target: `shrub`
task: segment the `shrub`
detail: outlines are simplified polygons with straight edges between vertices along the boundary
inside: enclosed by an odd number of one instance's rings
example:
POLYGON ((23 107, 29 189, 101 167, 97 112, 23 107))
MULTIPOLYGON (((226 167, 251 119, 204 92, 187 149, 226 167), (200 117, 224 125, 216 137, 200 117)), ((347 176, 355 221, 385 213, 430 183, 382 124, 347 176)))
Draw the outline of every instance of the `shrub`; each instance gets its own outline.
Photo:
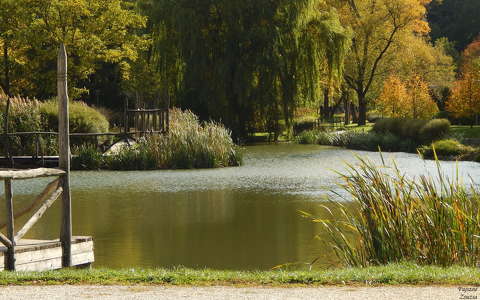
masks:
MULTIPOLYGON (((52 100, 45 102, 18 97, 12 97, 9 114, 9 132, 58 131, 58 106, 56 101, 52 100)), ((99 112, 83 103, 78 101, 70 103, 70 128, 71 132, 91 133, 96 132, 104 132, 108 131, 108 123, 103 115, 99 112)), ((30 155, 35 154, 38 150, 39 154, 50 155, 55 155, 57 152, 57 145, 56 136, 50 136, 44 135, 37 137, 29 134, 24 136, 13 136, 9 138, 10 152, 13 155, 30 155)), ((6 109, 7 97, 0 93, 0 127, 3 133, 4 127, 4 114, 6 109)), ((72 144, 79 144, 84 142, 85 138, 82 140, 72 139, 72 144)), ((3 142, 1 146, 3 149, 3 142)))
POLYGON ((378 134, 385 134, 390 133, 402 139, 408 139, 416 142, 418 145, 427 144, 445 137, 449 133, 450 123, 447 119, 437 119, 428 121, 426 120, 402 119, 381 119, 374 124, 373 131, 378 134))
POLYGON ((466 146, 462 144, 456 140, 452 139, 448 139, 446 140, 442 140, 434 142, 431 146, 426 146, 419 149, 420 153, 422 154, 424 158, 429 158, 431 159, 435 157, 435 153, 437 154, 438 158, 443 159, 450 159, 459 157, 459 156, 468 154, 474 151, 473 148, 466 146))
POLYGON ((348 165, 348 171, 341 175, 343 182, 340 186, 347 192, 338 194, 346 200, 333 202, 335 209, 327 209, 328 219, 318 219, 305 212, 304 215, 325 226, 329 236, 329 240, 337 255, 347 266, 367 266, 409 261, 417 263, 447 266, 456 264, 475 267, 480 261, 480 244, 478 238, 480 234, 480 194, 474 185, 464 186, 456 175, 449 177, 444 175, 439 164, 436 178, 422 176, 418 178, 410 178, 399 171, 394 161, 392 167, 386 166, 379 167, 370 161, 359 158, 360 164, 348 165), (352 203, 354 209, 346 209, 345 202, 352 203))
POLYGON ((430 143, 439 140, 443 138, 449 134, 451 124, 450 124, 449 120, 445 119, 435 119, 430 121, 420 130, 419 134, 421 138, 423 143, 430 143))
POLYGON ((199 168, 224 167, 241 164, 241 150, 236 146, 231 137, 231 132, 222 125, 214 122, 201 123, 196 115, 189 111, 182 111, 178 109, 173 109, 170 114, 171 120, 170 130, 167 135, 155 137, 149 140, 149 146, 153 151, 160 168, 199 168))
POLYGON ((294 123, 293 128, 294 134, 297 135, 305 131, 310 131, 314 129, 316 125, 316 123, 315 121, 305 120, 301 120, 303 121, 296 122, 294 123))
POLYGON ((320 132, 316 130, 305 130, 307 131, 302 131, 298 136, 297 134, 296 139, 297 143, 302 144, 317 144, 319 139, 319 136, 320 132))
POLYGON ((121 149, 118 153, 104 157, 105 163, 106 168, 112 170, 150 170, 157 169, 158 165, 154 155, 151 150, 147 141, 142 139, 140 142, 132 146, 126 146, 121 149))
MULTIPOLYGON (((69 107, 70 128, 70 132, 75 133, 95 133, 108 132, 109 126, 108 120, 100 112, 80 101, 71 101, 69 107)), ((44 124, 44 129, 48 131, 58 131, 58 101, 54 99, 40 104, 40 114, 44 124)))

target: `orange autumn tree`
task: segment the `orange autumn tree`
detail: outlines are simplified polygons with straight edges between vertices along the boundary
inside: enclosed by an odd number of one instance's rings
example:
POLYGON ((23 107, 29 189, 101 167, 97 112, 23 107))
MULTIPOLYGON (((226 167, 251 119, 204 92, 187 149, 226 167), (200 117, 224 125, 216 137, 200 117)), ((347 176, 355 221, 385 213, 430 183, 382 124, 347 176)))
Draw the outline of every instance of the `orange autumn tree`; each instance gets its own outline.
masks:
POLYGON ((447 111, 451 112, 457 117, 474 117, 471 121, 475 120, 475 123, 478 124, 478 119, 480 112, 480 41, 477 39, 468 46, 462 55, 462 64, 461 68, 462 72, 460 79, 456 81, 452 90, 451 96, 446 106, 447 111))
POLYGON ((408 107, 410 113, 409 117, 415 119, 431 119, 439 110, 437 105, 431 96, 429 87, 427 83, 423 81, 421 77, 417 75, 413 75, 409 80, 407 84, 407 88, 409 96, 409 100, 408 107))
POLYGON ((384 84, 383 89, 380 95, 377 99, 375 103, 379 112, 384 116, 396 118, 402 118, 406 115, 405 105, 408 101, 408 95, 406 87, 398 76, 392 75, 386 80, 384 84))
POLYGON ((376 101, 377 109, 385 116, 395 118, 431 119, 438 111, 438 108, 431 96, 427 83, 421 79, 419 75, 414 75, 404 83, 398 76, 392 75, 385 81, 382 92, 376 101))
POLYGON ((447 111, 451 112, 458 117, 475 117, 475 123, 478 124, 478 116, 480 113, 480 71, 471 70, 464 73, 461 79, 455 82, 450 99, 447 103, 446 107, 447 111))

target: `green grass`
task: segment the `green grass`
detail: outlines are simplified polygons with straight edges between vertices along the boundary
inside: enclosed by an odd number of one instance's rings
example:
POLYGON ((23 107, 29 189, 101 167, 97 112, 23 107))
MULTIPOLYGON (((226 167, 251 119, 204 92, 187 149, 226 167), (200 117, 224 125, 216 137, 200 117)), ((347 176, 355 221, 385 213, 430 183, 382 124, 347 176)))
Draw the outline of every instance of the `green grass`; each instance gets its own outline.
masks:
POLYGON ((480 126, 474 126, 473 128, 470 126, 466 126, 454 125, 452 126, 451 127, 451 133, 455 135, 458 135, 464 138, 467 138, 472 139, 470 138, 480 139, 480 126))
POLYGON ((480 269, 454 266, 446 268, 431 266, 418 266, 414 264, 403 263, 384 266, 361 268, 350 268, 315 271, 240 271, 196 270, 183 268, 167 269, 127 269, 121 270, 101 269, 81 270, 69 269, 36 273, 32 272, 0 272, 0 285, 56 285, 63 284, 124 285, 138 284, 173 285, 231 285, 235 286, 256 285, 281 286, 310 285, 342 285, 346 284, 371 285, 429 285, 433 284, 440 285, 460 284, 465 285, 480 285, 480 269))
POLYGON ((425 158, 429 159, 433 159, 436 154, 439 159, 445 159, 454 160, 458 159, 462 160, 462 156, 471 157, 475 150, 475 149, 471 147, 462 144, 456 140, 452 139, 447 139, 434 142, 429 146, 425 146, 419 149, 419 151, 423 156, 425 158))

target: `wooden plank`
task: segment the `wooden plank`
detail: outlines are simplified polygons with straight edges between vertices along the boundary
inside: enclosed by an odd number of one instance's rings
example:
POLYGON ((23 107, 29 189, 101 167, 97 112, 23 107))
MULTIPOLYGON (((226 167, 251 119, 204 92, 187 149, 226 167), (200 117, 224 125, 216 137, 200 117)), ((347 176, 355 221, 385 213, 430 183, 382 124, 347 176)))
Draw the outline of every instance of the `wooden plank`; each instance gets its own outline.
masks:
MULTIPOLYGON (((23 239, 18 241, 15 251, 16 257, 16 262, 15 266, 17 271, 39 271, 59 269, 62 267, 63 252, 60 240, 37 240, 23 239)), ((72 242, 72 266, 90 264, 94 262, 94 245, 91 237, 74 236, 72 242)), ((6 258, 7 254, 7 248, 0 246, 0 260, 6 258)), ((6 265, 4 264, 0 264, 0 270, 5 269, 6 265)))
POLYGON ((55 258, 47 260, 34 262, 26 264, 19 265, 18 267, 18 271, 27 271, 34 272, 32 271, 39 272, 44 271, 61 269, 62 267, 62 260, 60 256, 59 258, 55 258))
POLYGON ((81 254, 76 254, 72 256, 72 263, 74 266, 81 265, 89 264, 94 262, 94 252, 92 251, 88 251, 90 252, 79 253, 81 254))
POLYGON ((9 239, 4 235, 1 232, 0 235, 0 242, 4 244, 7 247, 11 247, 13 245, 9 239))
POLYGON ((14 227, 13 203, 12 179, 6 179, 4 183, 5 187, 5 193, 7 221, 7 238, 11 241, 11 245, 8 248, 5 258, 5 265, 6 269, 11 271, 15 271, 15 250, 14 227))
POLYGON ((62 214, 61 235, 60 239, 62 243, 63 255, 62 262, 62 266, 67 267, 72 266, 71 255, 72 225, 70 179, 70 147, 69 124, 69 105, 67 81, 67 55, 65 45, 61 44, 58 56, 57 75, 58 102, 59 104, 59 168, 65 171, 65 173, 61 178, 61 185, 63 189, 62 198, 62 214))
POLYGON ((44 177, 59 176, 65 174, 63 170, 52 168, 36 168, 38 169, 20 170, 0 170, 0 179, 10 179, 21 180, 37 178, 44 177))
POLYGON ((25 224, 20 231, 19 230, 15 236, 15 240, 20 240, 36 223, 43 216, 46 211, 57 199, 62 193, 63 192, 63 188, 62 187, 58 187, 58 188, 42 205, 37 211, 25 224))
POLYGON ((29 251, 21 253, 16 253, 16 263, 17 271, 20 267, 20 265, 52 259, 59 259, 59 264, 61 267, 62 254, 62 250, 61 246, 53 248, 29 251))

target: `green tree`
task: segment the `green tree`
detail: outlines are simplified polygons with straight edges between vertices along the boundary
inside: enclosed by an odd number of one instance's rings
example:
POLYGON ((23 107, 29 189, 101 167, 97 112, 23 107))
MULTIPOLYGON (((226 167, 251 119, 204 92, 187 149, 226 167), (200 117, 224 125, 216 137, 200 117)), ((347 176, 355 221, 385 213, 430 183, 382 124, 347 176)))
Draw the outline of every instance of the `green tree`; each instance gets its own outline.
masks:
MULTIPOLYGON (((139 50, 145 45, 145 39, 137 34, 137 30, 144 28, 146 20, 136 12, 134 2, 121 0, 14 0, 14 7, 19 8, 10 15, 13 20, 20 19, 24 16, 29 16, 21 22, 26 29, 21 33, 26 49, 18 59, 24 61, 21 74, 23 80, 17 79, 18 85, 14 88, 26 95, 44 98, 49 97, 55 94, 56 53, 60 43, 65 43, 70 58, 69 63, 69 74, 74 96, 78 96, 89 91, 85 88, 86 82, 102 62, 113 63, 119 65, 125 80, 130 76, 130 62, 137 59, 139 50)), ((14 43, 21 42, 20 38, 14 37, 14 43)), ((11 82, 16 82, 14 77, 11 82)))
POLYGON ((259 0, 234 1, 224 0, 184 0, 174 1, 163 0, 159 1, 144 1, 144 6, 148 7, 154 32, 154 53, 153 58, 165 85, 164 89, 183 107, 192 109, 203 119, 211 118, 222 121, 233 130, 235 136, 243 138, 256 129, 262 128, 269 131, 278 132, 282 120, 290 127, 294 111, 300 102, 316 100, 324 84, 332 84, 342 71, 343 60, 348 47, 349 33, 340 23, 336 12, 325 6, 322 0, 281 1, 259 0))
POLYGON ((0 77, 0 86, 8 96, 9 95, 20 92, 14 88, 21 84, 22 79, 21 68, 26 62, 22 58, 23 55, 26 48, 26 43, 23 35, 29 23, 30 18, 24 6, 17 0, 0 0, 0 44, 2 51, 2 62, 0 65, 1 76, 0 77))
POLYGON ((372 98, 370 94, 378 78, 384 78, 386 68, 395 54, 395 46, 406 36, 414 34, 424 34, 428 32, 428 24, 423 20, 426 12, 425 5, 429 0, 398 0, 394 1, 388 0, 339 0, 333 1, 340 9, 343 23, 351 27, 354 31, 351 54, 347 58, 345 73, 345 81, 357 94, 359 109, 359 125, 366 124, 367 106, 372 98))

